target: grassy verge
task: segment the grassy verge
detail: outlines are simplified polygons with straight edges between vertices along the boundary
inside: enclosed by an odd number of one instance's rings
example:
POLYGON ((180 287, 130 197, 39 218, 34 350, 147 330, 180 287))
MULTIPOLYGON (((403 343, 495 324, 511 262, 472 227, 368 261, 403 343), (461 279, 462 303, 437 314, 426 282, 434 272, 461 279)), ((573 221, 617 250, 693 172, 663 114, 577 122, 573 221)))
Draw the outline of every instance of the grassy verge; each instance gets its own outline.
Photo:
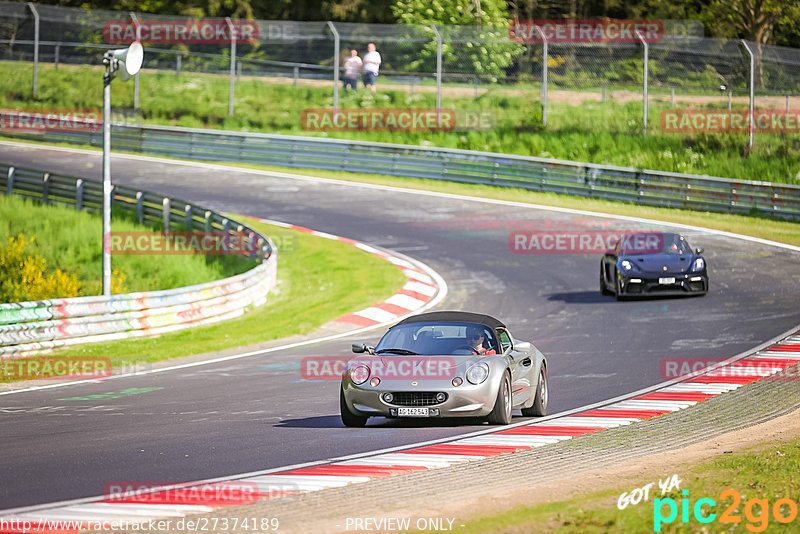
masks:
MULTIPOLYGON (((495 126, 480 132, 470 125, 457 132, 315 132, 302 129, 301 118, 303 109, 332 107, 330 84, 292 86, 281 80, 250 78, 237 81, 234 117, 227 116, 229 81, 226 76, 190 73, 144 72, 141 77, 139 119, 145 123, 343 138, 479 150, 744 179, 800 183, 800 147, 795 136, 783 134, 758 134, 753 152, 747 149, 747 134, 688 134, 664 133, 660 130, 660 114, 671 107, 660 98, 650 103, 648 118, 650 127, 648 135, 642 134, 642 104, 638 102, 619 103, 583 102, 578 105, 552 101, 548 105, 548 127, 541 127, 542 110, 536 86, 495 86, 476 97, 464 91, 445 91, 442 108, 487 111, 495 117, 495 126)), ((0 107, 9 108, 101 109, 103 101, 98 68, 62 65, 58 70, 49 65, 39 65, 39 94, 35 100, 23 88, 28 86, 33 67, 25 63, 0 61, 0 107)), ((421 90, 412 95, 400 88, 381 87, 377 94, 362 90, 340 94, 340 108, 436 108, 435 94, 421 90)), ((133 107, 133 84, 112 84, 112 100, 117 110, 133 107)), ((700 106, 722 108, 720 102, 700 106)))
POLYGON ((621 495, 657 481, 641 479, 639 484, 593 493, 574 499, 534 506, 523 506, 504 513, 485 517, 465 524, 459 531, 465 533, 549 532, 570 533, 601 533, 610 532, 637 533, 654 532, 656 517, 663 518, 658 531, 674 533, 735 531, 740 532, 775 531, 782 526, 776 518, 775 507, 783 518, 795 517, 785 525, 786 531, 797 531, 800 526, 797 510, 800 485, 797 475, 800 470, 800 440, 762 444, 752 448, 716 457, 698 464, 681 466, 677 471, 681 482, 680 487, 662 495, 657 483, 650 489, 649 500, 618 510, 618 501, 621 495), (706 500, 702 507, 702 514, 708 517, 709 511, 716 514, 713 521, 703 524, 694 516, 696 503, 703 498, 712 499, 716 504, 712 510, 706 500), (677 515, 671 522, 666 522, 671 510, 667 499, 674 499, 677 515), (683 513, 687 501, 690 507, 685 523, 683 513), (789 499, 793 504, 783 501, 779 499, 789 499), (723 515, 727 510, 730 520, 723 515), (681 494, 688 489, 688 495, 681 494))
MULTIPOLYGON (((29 251, 45 259, 49 270, 60 269, 76 276, 83 296, 97 295, 101 293, 102 257, 102 221, 100 217, 65 206, 43 205, 24 198, 0 196, 0 238, 5 243, 11 237, 23 234, 29 238, 35 238, 29 246, 29 251)), ((122 289, 118 292, 131 292, 174 288, 207 282, 241 273, 255 266, 254 261, 234 256, 163 255, 157 256, 126 255, 114 255, 111 268, 122 273, 122 289)), ((125 211, 115 211, 112 218, 112 228, 113 232, 152 231, 151 228, 135 223, 125 211)), ((53 298, 64 295, 50 295, 42 298, 53 298)))
POLYGON ((221 165, 278 171, 302 175, 431 191, 534 204, 643 218, 720 230, 800 246, 800 224, 767 218, 719 213, 640 206, 636 204, 547 193, 534 192, 525 190, 411 178, 406 178, 327 171, 322 171, 238 164, 220 163, 221 165))
POLYGON ((362 251, 348 244, 256 222, 247 221, 258 230, 262 230, 282 244, 279 260, 277 291, 269 294, 267 303, 238 318, 213 325, 194 328, 136 341, 122 341, 92 344, 61 349, 55 353, 59 356, 96 356, 111 357, 113 367, 143 363, 249 345, 298 334, 305 334, 327 322, 355 310, 367 307, 392 295, 407 280, 397 267, 374 255, 362 251))

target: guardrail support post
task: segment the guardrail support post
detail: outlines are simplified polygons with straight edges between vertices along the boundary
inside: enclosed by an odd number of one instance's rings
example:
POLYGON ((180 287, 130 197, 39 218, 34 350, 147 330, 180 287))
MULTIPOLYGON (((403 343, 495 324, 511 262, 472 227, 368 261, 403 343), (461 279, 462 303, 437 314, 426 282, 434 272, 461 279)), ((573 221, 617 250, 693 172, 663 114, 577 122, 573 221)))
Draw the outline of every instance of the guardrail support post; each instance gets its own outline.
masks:
POLYGON ((40 18, 37 10, 35 6, 32 2, 27 2, 27 5, 34 15, 34 54, 33 85, 33 96, 36 97, 38 88, 38 68, 39 46, 40 22, 40 18))
POLYGON ((144 224, 144 193, 139 190, 136 194, 137 209, 136 207, 137 220, 140 224, 144 224))
POLYGON ((162 213, 163 233, 167 235, 170 231, 170 226, 171 202, 168 197, 164 197, 162 201, 162 213))
POLYGON ((49 179, 51 174, 46 172, 43 175, 43 188, 42 199, 43 203, 48 204, 49 202, 49 192, 50 184, 49 179))
POLYGON ((192 229, 193 222, 192 217, 192 206, 190 205, 186 205, 185 210, 186 225, 187 231, 191 231, 192 229))
POLYGON ((207 232, 211 231, 213 227, 212 224, 212 215, 213 215, 211 211, 206 211, 204 215, 205 225, 205 231, 207 232))
POLYGON ((14 183, 15 173, 15 167, 11 166, 8 170, 7 177, 7 184, 6 195, 10 195, 13 194, 14 183))
POLYGON ((181 72, 182 60, 182 54, 177 54, 176 57, 176 77, 179 77, 181 72))
POLYGON ((83 204, 84 184, 84 180, 79 178, 76 182, 76 208, 79 212, 83 210, 83 204))
POLYGON ((58 68, 60 52, 60 44, 56 44, 54 48, 54 67, 57 71, 58 68))

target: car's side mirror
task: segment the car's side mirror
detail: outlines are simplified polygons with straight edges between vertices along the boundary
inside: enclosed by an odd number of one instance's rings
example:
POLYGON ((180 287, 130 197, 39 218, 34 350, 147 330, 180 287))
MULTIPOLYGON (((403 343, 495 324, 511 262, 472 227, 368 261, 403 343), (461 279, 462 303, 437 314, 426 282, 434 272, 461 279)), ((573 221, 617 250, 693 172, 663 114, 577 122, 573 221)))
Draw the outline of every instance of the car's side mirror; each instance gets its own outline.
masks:
POLYGON ((363 343, 353 343, 351 348, 353 353, 363 353, 374 354, 374 347, 370 347, 363 343))
POLYGON ((531 350, 531 346, 530 342, 524 341, 515 341, 512 349, 518 352, 528 352, 531 350))
POLYGON ((699 247, 695 249, 695 253, 698 254, 698 255, 703 253, 705 248, 699 247))

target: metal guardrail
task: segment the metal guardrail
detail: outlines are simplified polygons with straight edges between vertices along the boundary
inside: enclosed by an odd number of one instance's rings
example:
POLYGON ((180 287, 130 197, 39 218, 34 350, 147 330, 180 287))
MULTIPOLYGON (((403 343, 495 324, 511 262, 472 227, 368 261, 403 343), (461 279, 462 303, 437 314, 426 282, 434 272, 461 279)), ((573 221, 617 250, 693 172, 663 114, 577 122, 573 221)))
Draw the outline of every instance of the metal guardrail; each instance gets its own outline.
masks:
MULTIPOLYGON (((153 335, 223 320, 241 315, 247 307, 260 305, 266 301, 267 294, 276 284, 277 250, 269 238, 246 225, 233 221, 212 211, 172 198, 115 185, 113 189, 113 206, 135 211, 139 222, 160 225, 165 229, 245 233, 252 235, 257 244, 256 267, 242 274, 212 282, 174 289, 102 296, 77 297, 26 302, 0 304, 0 358, 15 357, 40 350, 73 344, 153 335)), ((0 191, 48 203, 64 204, 91 211, 102 208, 102 182, 22 168, 0 165, 0 191)))
MULTIPOLYGON (((247 163, 420 178, 490 185, 636 203, 651 206, 766 216, 800 220, 800 186, 648 170, 485 152, 408 145, 173 127, 134 125, 115 122, 112 127, 113 150, 199 160, 247 163)), ((50 141, 102 146, 102 132, 80 131, 47 132, 40 134, 4 133, 9 136, 50 141)))

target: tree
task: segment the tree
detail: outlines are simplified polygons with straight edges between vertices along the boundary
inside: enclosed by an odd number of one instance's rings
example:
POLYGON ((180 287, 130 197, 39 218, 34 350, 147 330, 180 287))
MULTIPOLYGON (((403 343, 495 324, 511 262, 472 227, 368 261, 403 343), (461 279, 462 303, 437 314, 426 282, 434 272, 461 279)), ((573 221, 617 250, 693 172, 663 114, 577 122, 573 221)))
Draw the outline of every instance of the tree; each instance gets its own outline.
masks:
POLYGON ((800 18, 800 4, 795 0, 713 0, 704 12, 704 19, 715 35, 723 37, 739 37, 756 43, 755 60, 755 82, 758 87, 764 87, 764 72, 761 57, 762 45, 770 43, 776 26, 782 25, 792 27, 800 18))
POLYGON ((442 49, 443 63, 447 63, 450 69, 482 75, 489 75, 493 82, 523 49, 520 45, 511 42, 509 38, 510 21, 505 0, 395 0, 391 10, 401 24, 423 26, 432 39, 418 54, 408 62, 408 66, 417 69, 434 70, 436 58, 436 42, 431 24, 435 24, 442 35, 442 49))

